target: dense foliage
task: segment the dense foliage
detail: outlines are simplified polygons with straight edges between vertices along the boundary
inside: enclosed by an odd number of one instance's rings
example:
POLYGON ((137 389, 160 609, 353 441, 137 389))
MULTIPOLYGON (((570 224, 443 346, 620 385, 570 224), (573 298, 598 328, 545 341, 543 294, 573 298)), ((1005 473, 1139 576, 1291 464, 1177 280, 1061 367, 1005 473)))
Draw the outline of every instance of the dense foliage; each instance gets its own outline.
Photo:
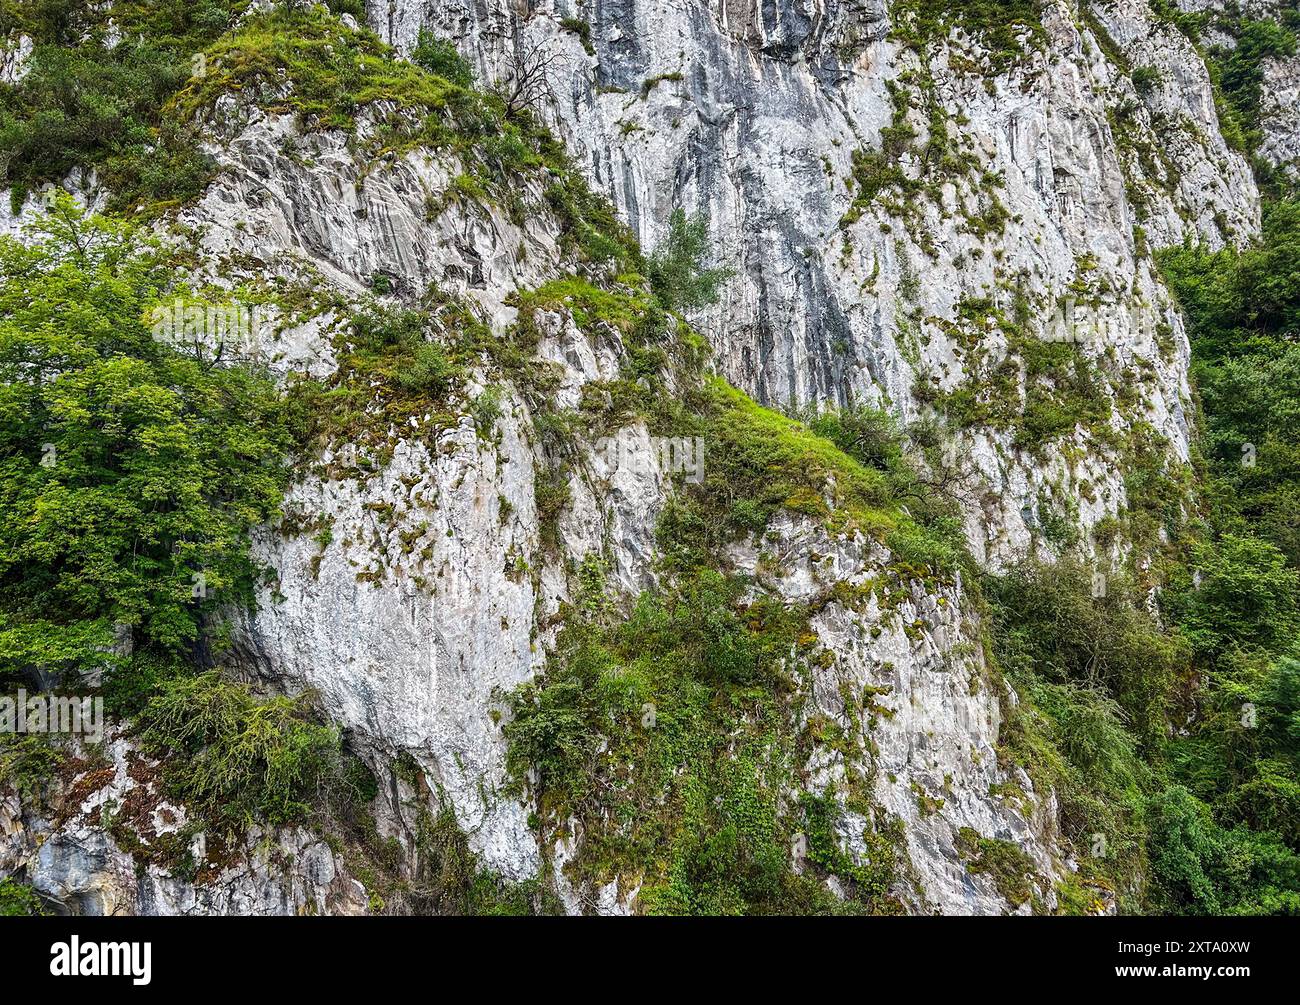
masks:
POLYGON ((726 268, 700 266, 709 250, 707 219, 701 214, 690 218, 679 207, 671 215, 668 235, 646 262, 647 276, 656 295, 667 309, 683 311, 716 303, 719 286, 732 274, 726 268))
POLYGON ((1170 576, 1165 607, 1193 650, 1192 664, 1202 680, 1198 715, 1191 731, 1168 744, 1169 771, 1180 787, 1162 801, 1154 825, 1165 827, 1153 873, 1161 909, 1194 912, 1245 910, 1297 913, 1300 791, 1300 733, 1294 716, 1299 698, 1295 645, 1300 623, 1300 460, 1297 448, 1300 389, 1300 203, 1282 199, 1267 205, 1261 240, 1243 251, 1212 251, 1189 245, 1164 252, 1160 262, 1187 315, 1193 347, 1193 371, 1204 409, 1204 511, 1170 576))
POLYGON ((47 669, 90 669, 124 628, 137 648, 198 655, 205 621, 217 604, 248 600, 259 573, 247 551, 249 530, 275 513, 285 479, 284 457, 288 444, 280 422, 277 396, 270 381, 245 368, 220 366, 185 353, 153 332, 149 313, 171 290, 174 278, 159 249, 106 218, 86 215, 64 196, 37 225, 31 243, 0 239, 0 644, 0 670, 18 671, 38 663, 47 669))
MULTIPOLYGON (((0 238, 0 541, 0 681, 60 678, 66 687, 84 672, 104 671, 104 697, 110 714, 136 718, 147 748, 163 757, 178 794, 209 821, 237 830, 257 819, 284 822, 301 818, 337 752, 337 735, 306 720, 303 708, 280 699, 257 702, 244 687, 192 674, 212 661, 220 638, 217 609, 250 603, 261 572, 248 552, 251 529, 275 516, 287 475, 288 447, 278 395, 269 379, 246 366, 222 364, 183 348, 157 325, 154 309, 181 291, 167 251, 120 222, 86 213, 60 194, 23 241, 0 238)), ((48 736, 5 737, 0 754, 0 776, 34 800, 64 757, 48 736)))
POLYGON ((32 888, 9 878, 0 878, 0 917, 15 917, 38 916, 45 913, 42 903, 32 888))
POLYGON ((303 703, 280 697, 258 702, 245 688, 211 673, 176 678, 163 684, 138 717, 137 726, 144 749, 171 767, 167 777, 172 791, 211 822, 237 832, 259 821, 281 825, 307 818, 322 789, 338 775, 339 736, 335 730, 309 722, 303 703))
MULTIPOLYGON (((346 435, 356 441, 443 401, 464 375, 463 362, 485 355, 522 381, 531 365, 526 348, 496 339, 460 304, 438 299, 412 311, 369 302, 354 310, 338 346, 340 369, 331 382, 299 381, 285 400, 257 368, 161 333, 153 311, 180 297, 203 303, 183 287, 183 258, 114 218, 86 214, 60 194, 23 241, 0 241, 0 486, 7 508, 0 526, 0 680, 75 683, 79 672, 104 671, 102 691, 109 713, 160 760, 164 785, 218 841, 237 837, 251 825, 314 822, 345 842, 352 870, 367 878, 375 911, 383 908, 382 890, 408 909, 514 913, 546 908, 544 896, 480 871, 450 811, 421 823, 416 874, 406 877, 364 806, 377 793, 333 729, 318 724, 308 699, 258 698, 247 688, 205 670, 221 659, 220 611, 251 603, 262 571, 250 557, 249 531, 276 518, 293 451, 346 435)), ((419 145, 452 150, 465 166, 444 203, 425 207, 430 219, 460 201, 496 201, 522 221, 521 176, 530 175, 562 226, 561 243, 576 260, 634 270, 642 265, 636 243, 526 109, 508 109, 498 94, 470 89, 470 70, 448 45, 424 38, 412 64, 396 60, 371 32, 353 29, 313 5, 280 5, 249 13, 245 4, 6 4, 2 28, 36 42, 19 84, 0 86, 0 133, 11 151, 4 174, 17 206, 36 186, 94 173, 107 184, 112 208, 153 213, 197 195, 209 177, 196 140, 217 98, 234 90, 269 111, 294 114, 301 129, 353 129, 357 117, 381 101, 390 111, 369 152, 377 157, 419 145)), ((0 782, 35 804, 53 796, 69 754, 48 737, 0 737, 0 782)), ((182 840, 146 848, 125 817, 111 821, 115 841, 187 874, 195 867, 182 840)), ((491 388, 471 406, 486 436, 498 411, 491 388)), ((36 910, 18 883, 4 882, 4 910, 36 910)), ((375 276, 375 294, 392 293, 388 275, 375 276)))
POLYGON ((63 182, 74 169, 100 171, 113 194, 115 207, 132 207, 143 201, 170 203, 197 195, 212 171, 187 123, 166 119, 162 108, 193 73, 202 71, 195 55, 231 26, 247 4, 246 0, 163 0, 159 2, 98 5, 79 0, 5 4, 0 19, 0 36, 22 31, 35 41, 24 76, 16 86, 0 87, 0 148, 4 149, 3 181, 17 206, 38 184, 63 182))

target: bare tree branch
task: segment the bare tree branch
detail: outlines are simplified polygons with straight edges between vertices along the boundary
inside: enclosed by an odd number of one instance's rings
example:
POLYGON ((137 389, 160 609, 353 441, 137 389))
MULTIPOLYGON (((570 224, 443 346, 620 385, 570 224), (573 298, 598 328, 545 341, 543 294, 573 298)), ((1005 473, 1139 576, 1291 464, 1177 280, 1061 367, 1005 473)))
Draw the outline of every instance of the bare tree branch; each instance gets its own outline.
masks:
POLYGON ((527 110, 540 112, 545 102, 555 100, 551 84, 555 69, 562 65, 562 54, 549 48, 544 41, 535 41, 519 38, 510 54, 505 75, 497 80, 496 87, 512 116, 527 110))

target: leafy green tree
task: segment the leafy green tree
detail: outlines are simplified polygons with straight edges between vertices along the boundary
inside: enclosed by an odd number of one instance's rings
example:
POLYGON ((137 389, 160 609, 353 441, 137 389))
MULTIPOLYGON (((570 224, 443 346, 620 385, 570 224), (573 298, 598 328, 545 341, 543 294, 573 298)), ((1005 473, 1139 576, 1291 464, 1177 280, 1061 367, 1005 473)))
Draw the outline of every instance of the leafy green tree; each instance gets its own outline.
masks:
POLYGON ((1196 368, 1202 373, 1230 358, 1243 358, 1274 351, 1284 345, 1286 337, 1300 332, 1300 201, 1279 201, 1266 208, 1260 241, 1240 253, 1229 248, 1214 252, 1190 244, 1160 252, 1160 260, 1164 273, 1188 318, 1196 368))
POLYGON ((473 76, 470 65, 460 54, 452 42, 439 38, 422 27, 419 32, 416 45, 411 52, 411 59, 416 65, 461 87, 470 87, 473 76))
POLYGON ((1273 648, 1292 639, 1297 626, 1297 598, 1300 594, 1300 574, 1286 567, 1285 557, 1272 543, 1256 538, 1227 534, 1215 543, 1195 545, 1192 558, 1192 579, 1169 601, 1183 630, 1198 653, 1218 655, 1230 646, 1273 648))
POLYGON ((688 218, 684 210, 678 208, 671 214, 668 234, 647 261, 647 274, 655 293, 667 308, 678 311, 695 309, 718 302, 718 287, 733 274, 729 268, 706 266, 709 251, 707 218, 701 213, 688 218))
POLYGON ((1150 801, 1149 812, 1152 836, 1150 854, 1151 904, 1164 913, 1201 915, 1232 914, 1300 914, 1300 857, 1285 847, 1274 835, 1238 828, 1227 830, 1216 823, 1208 807, 1181 786, 1171 786, 1150 801))
POLYGON ((283 431, 277 394, 269 379, 243 367, 220 366, 184 355, 152 332, 149 313, 175 285, 164 251, 120 223, 84 213, 65 195, 33 227, 31 244, 0 238, 0 669, 73 668, 99 664, 117 625, 127 625, 137 645, 177 654, 200 655, 208 616, 218 605, 250 602, 260 570, 249 554, 249 531, 275 514, 285 485, 288 439, 283 431))
MULTIPOLYGON (((1300 847, 1300 731, 1295 724, 1300 701, 1300 664, 1291 656, 1300 620, 1300 351, 1300 203, 1282 200, 1267 206, 1261 239, 1242 252, 1187 246, 1161 253, 1161 265, 1187 316, 1193 349, 1193 371, 1204 405, 1209 538, 1192 544, 1185 572, 1175 574, 1165 594, 1165 608, 1192 644, 1204 685, 1197 694, 1198 714, 1188 733, 1173 739, 1167 749, 1172 776, 1180 782, 1152 806, 1153 905, 1180 913, 1294 913, 1300 909, 1294 854, 1300 847)), ((1221 82, 1230 99, 1245 110, 1258 99, 1258 59, 1291 43, 1274 25, 1246 24, 1243 47, 1221 65, 1221 82)))

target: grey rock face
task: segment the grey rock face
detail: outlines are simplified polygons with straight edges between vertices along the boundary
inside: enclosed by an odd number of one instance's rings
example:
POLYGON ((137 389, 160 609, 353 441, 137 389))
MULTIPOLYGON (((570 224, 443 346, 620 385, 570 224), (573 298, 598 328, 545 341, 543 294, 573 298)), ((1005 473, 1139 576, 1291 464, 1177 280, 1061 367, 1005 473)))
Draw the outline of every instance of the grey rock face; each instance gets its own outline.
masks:
MULTIPOLYGON (((1248 125, 1258 126, 1263 135, 1257 154, 1267 163, 1295 179, 1300 177, 1300 52, 1289 57, 1269 57, 1262 61, 1263 77, 1260 90, 1261 105, 1259 122, 1248 125)), ((1294 0, 1245 0, 1231 3, 1224 0, 1178 0, 1178 7, 1185 12, 1281 22, 1285 15, 1296 11, 1294 0)), ((1212 20, 1205 37, 1208 43, 1232 49, 1237 42, 1212 20)))
POLYGON ((1300 51, 1290 58, 1265 60, 1263 69, 1262 96, 1262 128, 1264 135, 1258 155, 1294 180, 1300 180, 1300 51))
MULTIPOLYGON (((1059 850, 1052 793, 1037 793, 1023 770, 1001 768, 996 751, 1004 701, 1015 699, 990 677, 974 634, 977 624, 958 583, 928 592, 914 585, 904 601, 886 608, 874 592, 859 603, 824 602, 811 625, 834 658, 813 673, 813 707, 848 730, 854 725, 843 695, 871 692, 876 707, 860 726, 863 742, 876 751, 866 764, 854 765, 836 751, 822 751, 809 766, 817 793, 837 793, 854 767, 873 779, 873 795, 890 818, 901 822, 910 877, 903 894, 912 910, 948 914, 999 914, 1015 908, 1028 912, 1029 904, 1008 905, 986 877, 969 874, 958 846, 963 827, 990 838, 1013 842, 1029 855, 1040 878, 1043 904, 1055 905, 1054 883, 1070 868, 1059 850)), ((755 575, 763 586, 792 601, 813 602, 837 585, 854 588, 880 575, 891 559, 886 549, 842 534, 833 538, 808 520, 778 519, 768 530, 780 540, 764 547, 792 557, 776 574, 765 574, 755 549, 738 546, 733 557, 738 569, 755 575)), ((862 836, 844 833, 846 843, 862 836)))
POLYGON ((101 750, 74 749, 61 781, 41 811, 24 804, 14 792, 0 792, 0 874, 21 876, 56 911, 79 916, 215 914, 360 914, 366 909, 366 893, 319 836, 298 828, 271 834, 249 833, 243 846, 223 851, 223 864, 207 864, 204 853, 205 834, 192 834, 185 808, 169 801, 161 789, 156 764, 125 737, 109 735, 101 750), (208 874, 198 878, 182 876, 154 861, 170 839, 185 841, 208 874))
MULTIPOLYGON (((1153 424, 1176 457, 1186 457, 1186 341, 1146 251, 1191 237, 1215 244, 1244 241, 1259 229, 1259 200, 1248 164, 1219 135, 1208 75, 1187 38, 1154 18, 1142 0, 1093 5, 1093 27, 1078 25, 1073 4, 1048 3, 1039 42, 1025 36, 1025 56, 996 71, 982 42, 955 32, 921 57, 895 37, 905 7, 877 1, 824 4, 631 0, 591 7, 563 0, 523 11, 509 4, 395 2, 371 8, 371 25, 401 51, 410 51, 422 27, 457 41, 485 82, 508 77, 519 54, 542 50, 551 58, 550 95, 541 108, 648 248, 662 239, 674 207, 707 213, 719 260, 735 271, 718 304, 693 318, 715 346, 718 365, 727 378, 765 403, 866 403, 913 419, 919 412, 911 390, 918 381, 948 392, 971 370, 950 335, 964 301, 987 298, 1009 314, 1016 296, 1031 298, 1030 333, 1042 338, 1089 268, 1094 292, 1080 350, 1116 376, 1133 366, 1153 371, 1136 407, 1122 406, 1114 423, 1121 432, 1140 420, 1153 424), (894 115, 894 94, 907 95, 915 141, 897 162, 904 174, 938 188, 855 208, 854 155, 878 150, 894 115), (934 178, 916 156, 930 136, 929 102, 968 166, 934 178), (1126 70, 1152 66, 1159 84, 1140 97, 1126 70), (593 55, 561 19, 587 21, 593 55), (979 223, 1001 206, 1007 218, 992 230, 979 223), (1166 329, 1172 352, 1158 350, 1154 333, 1166 329)), ((984 458, 963 470, 980 505, 968 507, 968 523, 983 557, 996 565, 1035 549, 1038 498, 1054 487, 1007 439, 957 431, 966 440, 954 456, 984 458)), ((1108 502, 1081 521, 1085 530, 1124 502, 1120 483, 1081 471, 1064 471, 1055 489, 1108 502)))
MULTIPOLYGON (((341 443, 296 483, 286 501, 287 527, 265 529, 256 550, 277 574, 253 615, 236 623, 236 661, 246 674, 290 693, 313 688, 331 718, 349 730, 381 777, 380 832, 408 841, 412 832, 411 799, 445 799, 484 865, 513 880, 535 876, 545 855, 561 866, 573 848, 541 848, 527 825, 528 806, 505 792, 504 747, 492 710, 494 689, 512 687, 541 668, 554 630, 543 626, 570 592, 568 569, 592 553, 605 558, 613 585, 629 594, 653 585, 654 527, 670 485, 656 464, 611 465, 609 452, 585 442, 558 530, 559 554, 543 550, 534 481, 543 457, 529 401, 506 386, 494 432, 486 437, 467 414, 452 426, 420 423, 391 432, 391 456, 368 476, 355 471, 365 445, 341 443), (388 767, 400 752, 412 756, 428 782, 423 796, 402 785, 388 767), (288 521, 333 528, 329 541, 287 529, 288 521)), ((427 197, 443 194, 455 167, 421 151, 371 171, 358 192, 358 170, 334 135, 295 137, 282 120, 255 114, 230 119, 235 134, 214 147, 226 167, 219 181, 185 217, 214 276, 232 283, 264 273, 324 281, 344 296, 359 294, 375 270, 399 262, 411 291, 475 274, 460 287, 498 330, 512 323, 508 294, 564 272, 555 244, 558 226, 539 211, 523 231, 492 209, 454 208, 430 221, 423 214, 427 197), (311 157, 287 158, 300 144, 311 144, 311 157), (526 257, 505 253, 528 241, 526 257)), ((1045 897, 1065 866, 1050 824, 986 795, 993 780, 1007 781, 988 752, 997 738, 999 694, 969 689, 982 670, 957 657, 962 629, 960 591, 918 596, 904 612, 827 608, 816 626, 838 658, 831 673, 886 689, 899 707, 878 735, 877 799, 904 824, 909 874, 906 900, 919 910, 989 913, 1008 909, 996 892, 966 873, 953 847, 959 826, 1024 843, 1044 875, 1045 897), (942 820, 923 814, 916 793, 946 786, 971 788, 942 820), (914 644, 903 630, 912 621, 929 624, 914 644)), ((314 886, 294 868, 289 888, 274 885, 252 866, 221 893, 171 877, 138 887, 116 883, 111 901, 134 911, 352 909, 354 901, 321 901, 330 866, 313 864, 314 886)), ((539 315, 540 355, 559 367, 555 406, 576 405, 585 382, 615 377, 621 349, 616 340, 588 337, 564 311, 539 315)), ((806 600, 815 583, 877 575, 891 557, 858 541, 828 542, 812 525, 775 527, 795 556, 813 547, 840 563, 831 574, 798 562, 768 586, 794 601, 806 600)), ((100 877, 123 861, 91 828, 74 843, 54 842, 39 889, 109 907, 100 877)), ((337 324, 331 309, 268 328, 258 352, 277 369, 329 373, 337 324)), ((571 906, 616 913, 635 908, 635 893, 573 890, 561 871, 557 881, 571 906)), ((645 427, 637 423, 619 432, 623 456, 654 457, 645 427)), ((815 692, 827 715, 841 715, 829 677, 815 692)), ((833 792, 842 765, 816 765, 820 785, 833 792)), ((466 414, 480 384, 453 406, 466 414)))

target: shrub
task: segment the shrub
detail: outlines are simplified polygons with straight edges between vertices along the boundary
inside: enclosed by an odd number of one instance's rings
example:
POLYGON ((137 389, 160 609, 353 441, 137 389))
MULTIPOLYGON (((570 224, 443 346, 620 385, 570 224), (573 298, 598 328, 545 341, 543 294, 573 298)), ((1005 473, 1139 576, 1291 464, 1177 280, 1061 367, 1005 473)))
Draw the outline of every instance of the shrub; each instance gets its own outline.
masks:
POLYGON ((1273 835, 1240 829, 1227 830, 1216 824, 1208 808, 1181 786, 1172 786, 1152 799, 1149 808, 1152 835, 1151 858, 1152 903, 1164 914, 1300 914, 1300 857, 1286 848, 1273 835))
POLYGON ((596 51, 591 38, 591 27, 589 23, 578 18, 564 17, 560 22, 562 28, 577 35, 582 43, 585 52, 589 55, 595 55, 596 51))
POLYGON ((129 719, 140 713, 165 682, 185 674, 189 669, 184 659, 165 652, 145 650, 134 654, 128 659, 119 661, 104 672, 102 689, 105 703, 105 712, 111 717, 129 719))
POLYGON ((54 744, 48 734, 25 734, 3 733, 0 737, 0 788, 11 787, 26 804, 40 804, 46 789, 67 757, 62 749, 54 744))
POLYGON ((930 0, 902 0, 892 18, 894 34, 906 44, 920 51, 937 44, 956 28, 979 40, 988 51, 993 72, 1004 72, 1034 50, 1045 46, 1047 37, 1041 21, 1041 5, 1034 0, 951 0, 938 4, 930 0))
POLYGON ((399 371, 398 382, 403 390, 414 393, 426 392, 436 395, 445 394, 461 374, 461 370, 451 359, 443 348, 431 342, 421 342, 415 345, 409 366, 399 371))
MULTIPOLYGON (((1068 557, 1052 566, 1028 564, 984 584, 991 605, 993 643, 998 662, 1013 680, 1040 680, 1068 686, 1053 693, 1057 710, 1081 726, 1087 720, 1097 723, 1114 719, 1128 723, 1149 750, 1158 749, 1166 734, 1167 716, 1178 671, 1188 657, 1186 646, 1177 636, 1168 636, 1141 606, 1130 582, 1123 575, 1106 576, 1104 596, 1095 596, 1093 572, 1068 557), (1098 696, 1111 698, 1123 713, 1098 717, 1105 707, 1096 705, 1098 696)), ((1079 760, 1080 767, 1092 769, 1091 755, 1079 760)))
POLYGON ((412 49, 410 58, 416 65, 461 87, 469 87, 472 82, 472 71, 468 63, 460 54, 453 43, 435 36, 424 28, 420 28, 416 46, 412 49))
POLYGON ((1037 872, 1032 859, 1013 842, 983 837, 969 827, 962 827, 959 832, 956 844, 969 872, 989 875, 1001 896, 1014 908, 1029 901, 1034 892, 1033 880, 1037 872))
POLYGON ((15 917, 40 916, 46 913, 43 903, 35 891, 30 886, 18 882, 8 877, 2 877, 0 881, 0 917, 15 917))
POLYGON ((647 260, 647 274, 657 298, 670 310, 691 310, 717 302, 719 287, 733 274, 729 268, 706 267, 708 248, 708 221, 702 213, 689 218, 680 207, 670 217, 668 234, 647 260))
POLYGON ((1138 94, 1145 96, 1153 92, 1162 80, 1162 75, 1156 67, 1150 66, 1142 66, 1134 69, 1131 74, 1131 80, 1138 94))
POLYGON ((864 407, 822 411, 813 416, 807 424, 812 432, 829 440, 864 466, 887 472, 894 471, 903 459, 901 440, 896 421, 889 413, 864 407))
POLYGON ((1230 47, 1215 47, 1211 49, 1208 61, 1212 77, 1231 110, 1230 119, 1234 119, 1243 127, 1243 147, 1248 151, 1257 147, 1263 135, 1260 129, 1263 66, 1266 59, 1285 59, 1296 52, 1296 37, 1291 31, 1276 21, 1244 19, 1236 25, 1234 44, 1230 47))
POLYGON ((216 672, 166 681, 138 716, 135 725, 145 750, 163 760, 170 790, 212 822, 234 833, 258 821, 279 825, 305 822, 322 790, 339 772, 339 736, 334 729, 314 724, 306 718, 306 702, 280 697, 258 702, 245 687, 222 679, 216 672))
POLYGON ((195 197, 211 176, 211 165, 186 126, 165 120, 161 109, 192 74, 192 56, 228 27, 239 4, 216 0, 189 4, 176 0, 163 0, 146 6, 63 11, 49 21, 32 15, 24 26, 35 41, 25 76, 17 84, 0 88, 0 144, 12 155, 6 159, 3 180, 17 205, 30 190, 45 182, 60 182, 76 169, 98 169, 111 186, 114 207, 133 207, 140 201, 174 201, 195 197), (110 20, 117 40, 110 43, 110 20))

